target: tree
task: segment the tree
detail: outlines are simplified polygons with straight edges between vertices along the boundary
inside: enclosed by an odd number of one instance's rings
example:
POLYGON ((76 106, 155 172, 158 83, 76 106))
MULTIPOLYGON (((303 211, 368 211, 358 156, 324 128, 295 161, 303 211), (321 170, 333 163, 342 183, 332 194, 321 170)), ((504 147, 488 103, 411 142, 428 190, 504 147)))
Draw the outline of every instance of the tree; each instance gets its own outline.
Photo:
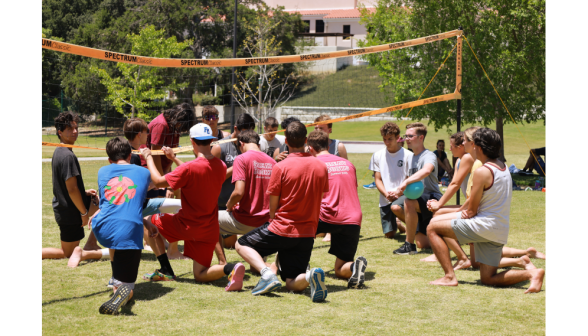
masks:
MULTIPOLYGON (((187 83, 176 83, 175 77, 165 88, 161 87, 164 82, 159 68, 123 63, 117 63, 117 67, 122 73, 121 77, 111 77, 109 73, 103 69, 92 65, 91 70, 97 73, 101 78, 101 82, 108 90, 106 100, 111 102, 119 112, 124 114, 124 107, 131 106, 131 117, 135 117, 135 113, 138 112, 138 117, 150 119, 154 114, 147 111, 151 101, 164 99, 167 95, 169 90, 177 90, 185 87, 187 83)), ((179 54, 192 42, 189 40, 177 43, 175 36, 164 38, 164 30, 155 30, 155 26, 148 26, 141 31, 139 35, 131 34, 127 36, 132 45, 131 53, 134 55, 166 58, 179 54)))
MULTIPOLYGON (((237 82, 234 97, 238 104, 244 109, 257 116, 260 131, 262 127, 261 122, 268 116, 274 114, 276 109, 286 103, 293 95, 298 85, 297 64, 266 64, 257 66, 246 67, 236 72, 237 82), (254 106, 258 107, 254 113, 254 106)), ((242 29, 248 33, 242 44, 242 49, 246 52, 248 57, 271 57, 280 55, 284 52, 282 41, 277 38, 275 32, 280 29, 283 24, 283 17, 278 14, 282 8, 273 9, 266 6, 258 7, 257 16, 251 21, 245 21, 242 29)))
MULTIPOLYGON (((426 0, 380 0, 373 14, 364 9, 362 21, 368 31, 366 38, 360 45, 367 46, 406 40, 452 30, 462 26, 466 37, 483 65, 516 122, 533 122, 544 118, 545 106, 545 0, 462 0, 448 1, 426 0)), ((383 80, 381 88, 395 104, 415 100, 426 86, 456 43, 455 38, 414 47, 367 55, 366 59, 378 70, 383 80)), ((494 121, 505 145, 502 130, 504 123, 513 122, 464 40, 463 53, 462 122, 488 125, 494 121)), ((410 116, 417 119, 430 118, 436 130, 444 126, 452 125, 455 121, 455 102, 450 101, 415 108, 410 116)), ((427 91, 424 97, 453 92, 455 85, 455 55, 447 61, 427 91)), ((397 116, 405 115, 407 111, 398 111, 397 116)))

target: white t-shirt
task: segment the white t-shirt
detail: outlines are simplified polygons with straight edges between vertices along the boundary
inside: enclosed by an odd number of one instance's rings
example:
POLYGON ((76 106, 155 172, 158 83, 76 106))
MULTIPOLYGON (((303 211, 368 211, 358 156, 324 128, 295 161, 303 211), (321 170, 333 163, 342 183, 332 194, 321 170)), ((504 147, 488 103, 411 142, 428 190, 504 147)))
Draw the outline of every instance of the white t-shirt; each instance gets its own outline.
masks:
POLYGON ((267 153, 271 156, 273 156, 273 152, 274 152, 276 148, 278 148, 285 143, 285 136, 281 135, 276 135, 274 139, 268 142, 262 134, 260 137, 260 150, 263 152, 267 153))
MULTIPOLYGON (((397 153, 390 153, 385 147, 372 155, 370 163, 369 169, 375 172, 380 172, 386 191, 393 191, 399 187, 409 174, 413 153, 401 147, 397 153)), ((380 195, 379 207, 383 207, 391 203, 381 194, 380 195)))

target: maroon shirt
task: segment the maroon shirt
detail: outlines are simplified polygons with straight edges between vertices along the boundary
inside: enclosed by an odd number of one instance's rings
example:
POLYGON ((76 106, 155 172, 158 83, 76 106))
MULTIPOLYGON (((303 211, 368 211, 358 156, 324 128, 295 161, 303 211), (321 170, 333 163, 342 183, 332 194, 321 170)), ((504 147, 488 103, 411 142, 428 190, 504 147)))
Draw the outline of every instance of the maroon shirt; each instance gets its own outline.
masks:
MULTIPOLYGON (((147 140, 147 148, 151 148, 152 145, 165 146, 173 148, 179 146, 180 135, 176 133, 172 133, 162 113, 160 115, 151 121, 148 125, 149 130, 149 134, 147 140)), ((165 155, 161 156, 161 162, 162 168, 164 173, 170 169, 173 161, 168 159, 165 155)))

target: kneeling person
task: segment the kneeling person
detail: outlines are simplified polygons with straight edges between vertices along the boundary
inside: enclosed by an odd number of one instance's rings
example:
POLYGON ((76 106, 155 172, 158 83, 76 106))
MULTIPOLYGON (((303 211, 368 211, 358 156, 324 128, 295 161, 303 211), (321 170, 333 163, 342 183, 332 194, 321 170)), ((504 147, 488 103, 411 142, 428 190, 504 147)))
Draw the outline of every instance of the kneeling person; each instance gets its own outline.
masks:
POLYGON ((93 220, 93 231, 99 243, 110 249, 114 296, 100 307, 99 312, 103 314, 117 314, 119 309, 123 305, 132 297, 141 258, 144 228, 152 235, 157 235, 158 230, 150 223, 143 223, 142 218, 143 204, 151 181, 149 171, 136 165, 130 164, 132 148, 128 141, 120 137, 116 137, 107 142, 106 151, 111 165, 100 168, 98 175, 98 181, 100 197, 100 211, 93 220))
POLYGON ((307 269, 312 251, 319 218, 320 208, 323 192, 328 192, 328 173, 324 163, 305 152, 306 128, 301 122, 293 121, 286 129, 286 142, 289 147, 288 160, 279 162, 273 167, 267 192, 270 196, 269 222, 251 231, 240 238, 236 245, 237 253, 254 268, 260 271, 262 277, 252 292, 255 296, 280 288, 282 284, 277 278, 275 264, 268 268, 262 258, 278 252, 281 266, 280 276, 286 283, 286 289, 293 291, 301 291, 311 285, 311 298, 313 302, 323 301, 328 294, 324 282, 325 272, 319 268, 307 269))
POLYGON ((357 186, 356 170, 352 163, 345 159, 329 153, 328 135, 320 130, 315 130, 308 136, 308 145, 311 154, 326 164, 328 170, 329 190, 322 199, 318 225, 316 233, 331 233, 331 246, 328 253, 336 256, 335 267, 335 275, 340 278, 349 279, 347 288, 363 288, 365 278, 364 273, 367 266, 367 261, 362 255, 353 262, 358 244, 362 218, 362 213, 357 191, 357 186))

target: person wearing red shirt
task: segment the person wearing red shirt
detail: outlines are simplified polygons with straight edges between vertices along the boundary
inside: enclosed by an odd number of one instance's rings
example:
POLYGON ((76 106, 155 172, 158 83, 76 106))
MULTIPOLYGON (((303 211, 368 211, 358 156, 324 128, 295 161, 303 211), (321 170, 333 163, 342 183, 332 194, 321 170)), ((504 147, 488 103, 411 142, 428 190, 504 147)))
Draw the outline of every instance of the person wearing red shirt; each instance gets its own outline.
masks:
POLYGON ((310 153, 326 164, 328 170, 329 190, 322 199, 318 225, 316 233, 331 233, 332 244, 328 252, 336 257, 335 266, 335 275, 340 278, 348 279, 348 288, 362 288, 364 285, 367 262, 366 258, 362 256, 353 261, 358 246, 362 217, 362 213, 357 190, 356 170, 352 163, 341 157, 329 153, 329 139, 328 134, 321 130, 315 130, 309 134, 308 145, 310 153))
POLYGON ((260 271, 261 279, 252 291, 253 295, 268 293, 283 286, 276 276, 277 268, 273 263, 270 270, 263 261, 263 257, 279 252, 280 276, 286 283, 286 288, 290 291, 300 292, 311 285, 311 298, 313 302, 325 301, 327 290, 324 284, 324 271, 318 267, 307 271, 313 247, 319 216, 323 193, 329 191, 329 183, 326 165, 305 151, 307 128, 301 123, 296 121, 289 124, 285 131, 286 141, 289 147, 288 160, 281 161, 273 167, 267 192, 270 196, 269 216, 270 221, 242 236, 236 244, 237 253, 254 268, 260 271))
POLYGON ((190 136, 196 160, 185 163, 176 158, 171 149, 167 147, 162 148, 168 159, 173 160, 178 166, 174 171, 162 176, 155 165, 151 151, 146 148, 142 149, 141 153, 145 159, 153 182, 158 187, 170 187, 174 189, 182 189, 181 197, 182 207, 177 214, 158 214, 146 217, 145 221, 151 222, 158 228, 160 236, 154 237, 146 236, 162 267, 151 274, 147 274, 142 278, 153 281, 170 281, 176 278, 167 256, 163 240, 161 236, 165 237, 170 243, 184 240, 184 255, 193 260, 193 271, 195 280, 199 282, 210 282, 230 274, 231 282, 235 282, 238 286, 233 286, 232 290, 239 290, 238 284, 241 284, 245 269, 242 263, 210 266, 219 234, 217 201, 226 173, 226 165, 211 153, 210 143, 215 139, 209 126, 201 123, 190 128, 190 136))

